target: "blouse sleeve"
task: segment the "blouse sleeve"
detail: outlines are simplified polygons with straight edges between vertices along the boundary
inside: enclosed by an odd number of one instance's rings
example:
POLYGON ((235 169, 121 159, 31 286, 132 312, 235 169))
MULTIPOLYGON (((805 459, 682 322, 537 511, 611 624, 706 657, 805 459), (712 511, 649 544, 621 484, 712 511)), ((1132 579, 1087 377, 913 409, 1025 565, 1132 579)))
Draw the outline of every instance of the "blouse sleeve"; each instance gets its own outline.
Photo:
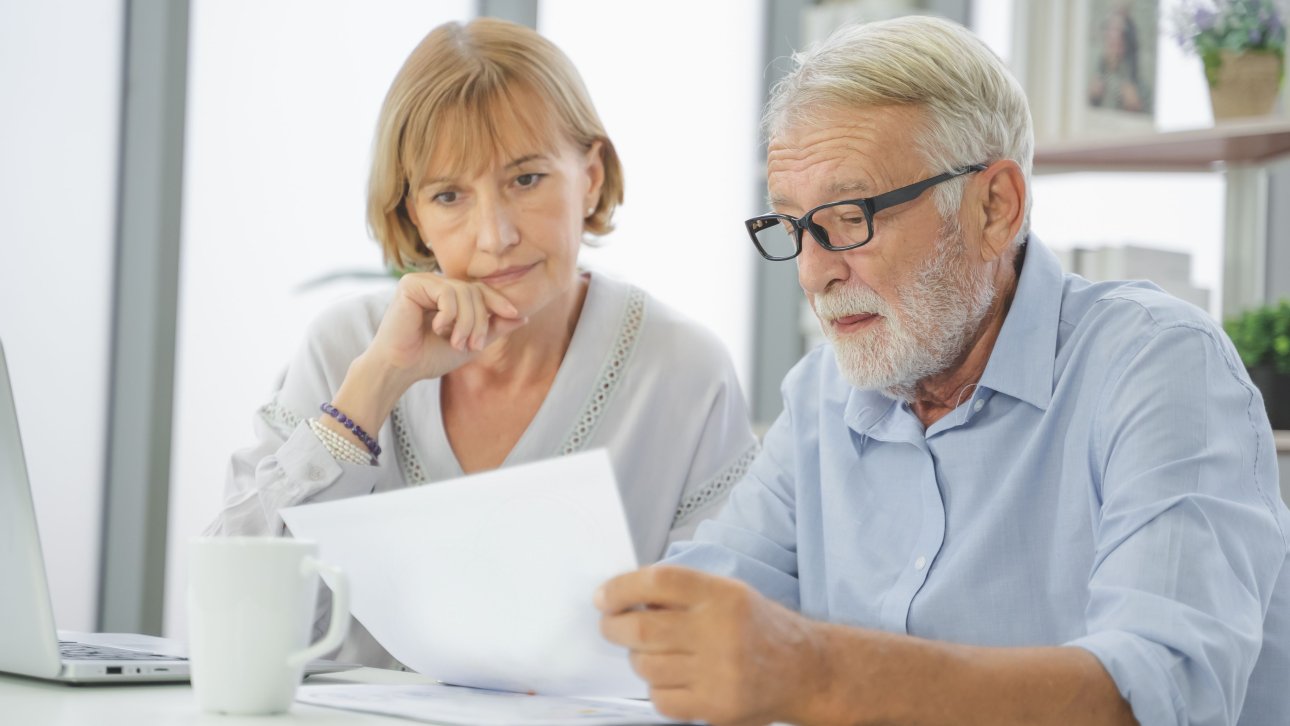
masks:
POLYGON ((278 511, 299 504, 333 500, 371 493, 383 479, 399 476, 388 425, 383 427, 378 438, 386 454, 378 466, 365 466, 336 461, 306 423, 340 385, 351 361, 365 348, 379 321, 381 309, 359 305, 356 315, 353 306, 324 313, 311 327, 304 345, 289 366, 271 402, 261 408, 254 418, 255 444, 233 453, 225 478, 225 495, 218 517, 205 529, 205 535, 281 535, 286 530, 278 511))
POLYGON ((747 408, 730 360, 722 347, 716 354, 721 362, 712 364, 715 369, 721 371, 712 394, 706 401, 706 409, 694 412, 704 416, 705 423, 694 447, 688 472, 667 540, 667 544, 691 539, 700 522, 718 513, 724 504, 732 486, 744 476, 759 449, 758 441, 751 430, 747 408))

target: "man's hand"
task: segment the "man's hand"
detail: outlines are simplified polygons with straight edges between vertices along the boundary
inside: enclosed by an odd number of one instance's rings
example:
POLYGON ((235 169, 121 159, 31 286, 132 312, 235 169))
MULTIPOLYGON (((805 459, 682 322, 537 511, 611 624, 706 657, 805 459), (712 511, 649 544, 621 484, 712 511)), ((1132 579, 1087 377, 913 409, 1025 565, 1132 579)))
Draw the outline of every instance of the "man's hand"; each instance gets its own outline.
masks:
POLYGON ((818 625, 770 600, 741 582, 675 566, 654 566, 609 580, 596 594, 596 605, 602 612, 601 631, 608 640, 630 649, 632 666, 650 685, 652 701, 659 711, 672 718, 718 724, 762 724, 777 720, 792 720, 829 681, 818 625))

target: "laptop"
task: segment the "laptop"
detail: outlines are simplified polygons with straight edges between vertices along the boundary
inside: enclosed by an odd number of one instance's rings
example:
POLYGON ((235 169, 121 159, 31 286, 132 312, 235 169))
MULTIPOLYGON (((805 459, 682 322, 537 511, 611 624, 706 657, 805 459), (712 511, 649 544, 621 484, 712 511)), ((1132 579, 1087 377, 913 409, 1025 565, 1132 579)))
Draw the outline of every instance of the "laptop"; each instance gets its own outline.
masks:
MULTIPOLYGON (((128 682, 181 682, 189 680, 189 667, 182 642, 138 634, 84 634, 56 630, 33 503, 4 352, 0 344, 0 584, 0 672, 77 684, 128 682)), ((314 661, 306 666, 306 674, 348 670, 359 666, 328 661, 314 661)))

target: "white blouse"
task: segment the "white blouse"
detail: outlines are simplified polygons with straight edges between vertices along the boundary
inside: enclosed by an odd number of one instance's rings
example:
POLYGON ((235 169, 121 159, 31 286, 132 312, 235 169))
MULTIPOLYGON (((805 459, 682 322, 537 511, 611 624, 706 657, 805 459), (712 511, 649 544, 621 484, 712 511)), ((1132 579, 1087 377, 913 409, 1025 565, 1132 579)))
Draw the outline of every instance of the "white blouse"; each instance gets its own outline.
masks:
MULTIPOLYGON (((632 286, 594 272, 572 340, 546 398, 502 465, 508 466, 604 446, 609 451, 636 551, 642 565, 659 559, 670 542, 688 538, 700 521, 714 514, 758 450, 739 385, 724 347, 712 334, 632 286)), ((273 400, 260 409, 255 421, 256 445, 234 453, 227 473, 224 506, 206 535, 281 535, 285 530, 278 510, 306 502, 319 502, 431 483, 464 475, 444 432, 437 379, 417 382, 403 395, 377 437, 384 452, 378 466, 361 466, 335 460, 306 424, 341 384, 351 361, 368 348, 391 297, 392 290, 351 299, 326 311, 310 327, 304 345, 290 365, 273 400)), ((337 658, 379 667, 397 665, 356 621, 337 658)), ((326 612, 319 612, 319 624, 326 624, 326 612)))

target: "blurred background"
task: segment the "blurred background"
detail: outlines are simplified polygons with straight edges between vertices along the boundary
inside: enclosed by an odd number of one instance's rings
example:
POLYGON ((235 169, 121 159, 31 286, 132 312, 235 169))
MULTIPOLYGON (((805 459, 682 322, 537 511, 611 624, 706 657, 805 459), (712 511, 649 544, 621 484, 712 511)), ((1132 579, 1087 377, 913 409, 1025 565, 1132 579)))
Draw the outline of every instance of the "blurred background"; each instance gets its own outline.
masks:
POLYGON ((1290 294, 1290 133, 1283 91, 1272 113, 1216 123, 1201 62, 1174 39, 1185 0, 849 0, 508 0, 0 0, 0 338, 8 356, 59 627, 184 635, 183 544, 214 518, 229 452, 252 442, 251 417, 269 398, 308 321, 332 300, 391 283, 364 223, 365 188, 375 118, 389 82, 412 47, 436 24, 490 14, 534 26, 561 47, 579 68, 624 163, 628 189, 614 234, 582 256, 585 265, 632 281, 713 329, 730 350, 760 431, 779 413, 778 381, 819 337, 789 264, 763 262, 746 239, 741 221, 765 208, 760 106, 792 53, 848 21, 930 12, 967 24, 1008 62, 1029 93, 1039 138, 1032 227, 1071 270, 1095 279, 1147 278, 1221 319, 1290 294), (1111 72, 1132 51, 1134 87, 1105 92, 1125 76, 1111 72))

